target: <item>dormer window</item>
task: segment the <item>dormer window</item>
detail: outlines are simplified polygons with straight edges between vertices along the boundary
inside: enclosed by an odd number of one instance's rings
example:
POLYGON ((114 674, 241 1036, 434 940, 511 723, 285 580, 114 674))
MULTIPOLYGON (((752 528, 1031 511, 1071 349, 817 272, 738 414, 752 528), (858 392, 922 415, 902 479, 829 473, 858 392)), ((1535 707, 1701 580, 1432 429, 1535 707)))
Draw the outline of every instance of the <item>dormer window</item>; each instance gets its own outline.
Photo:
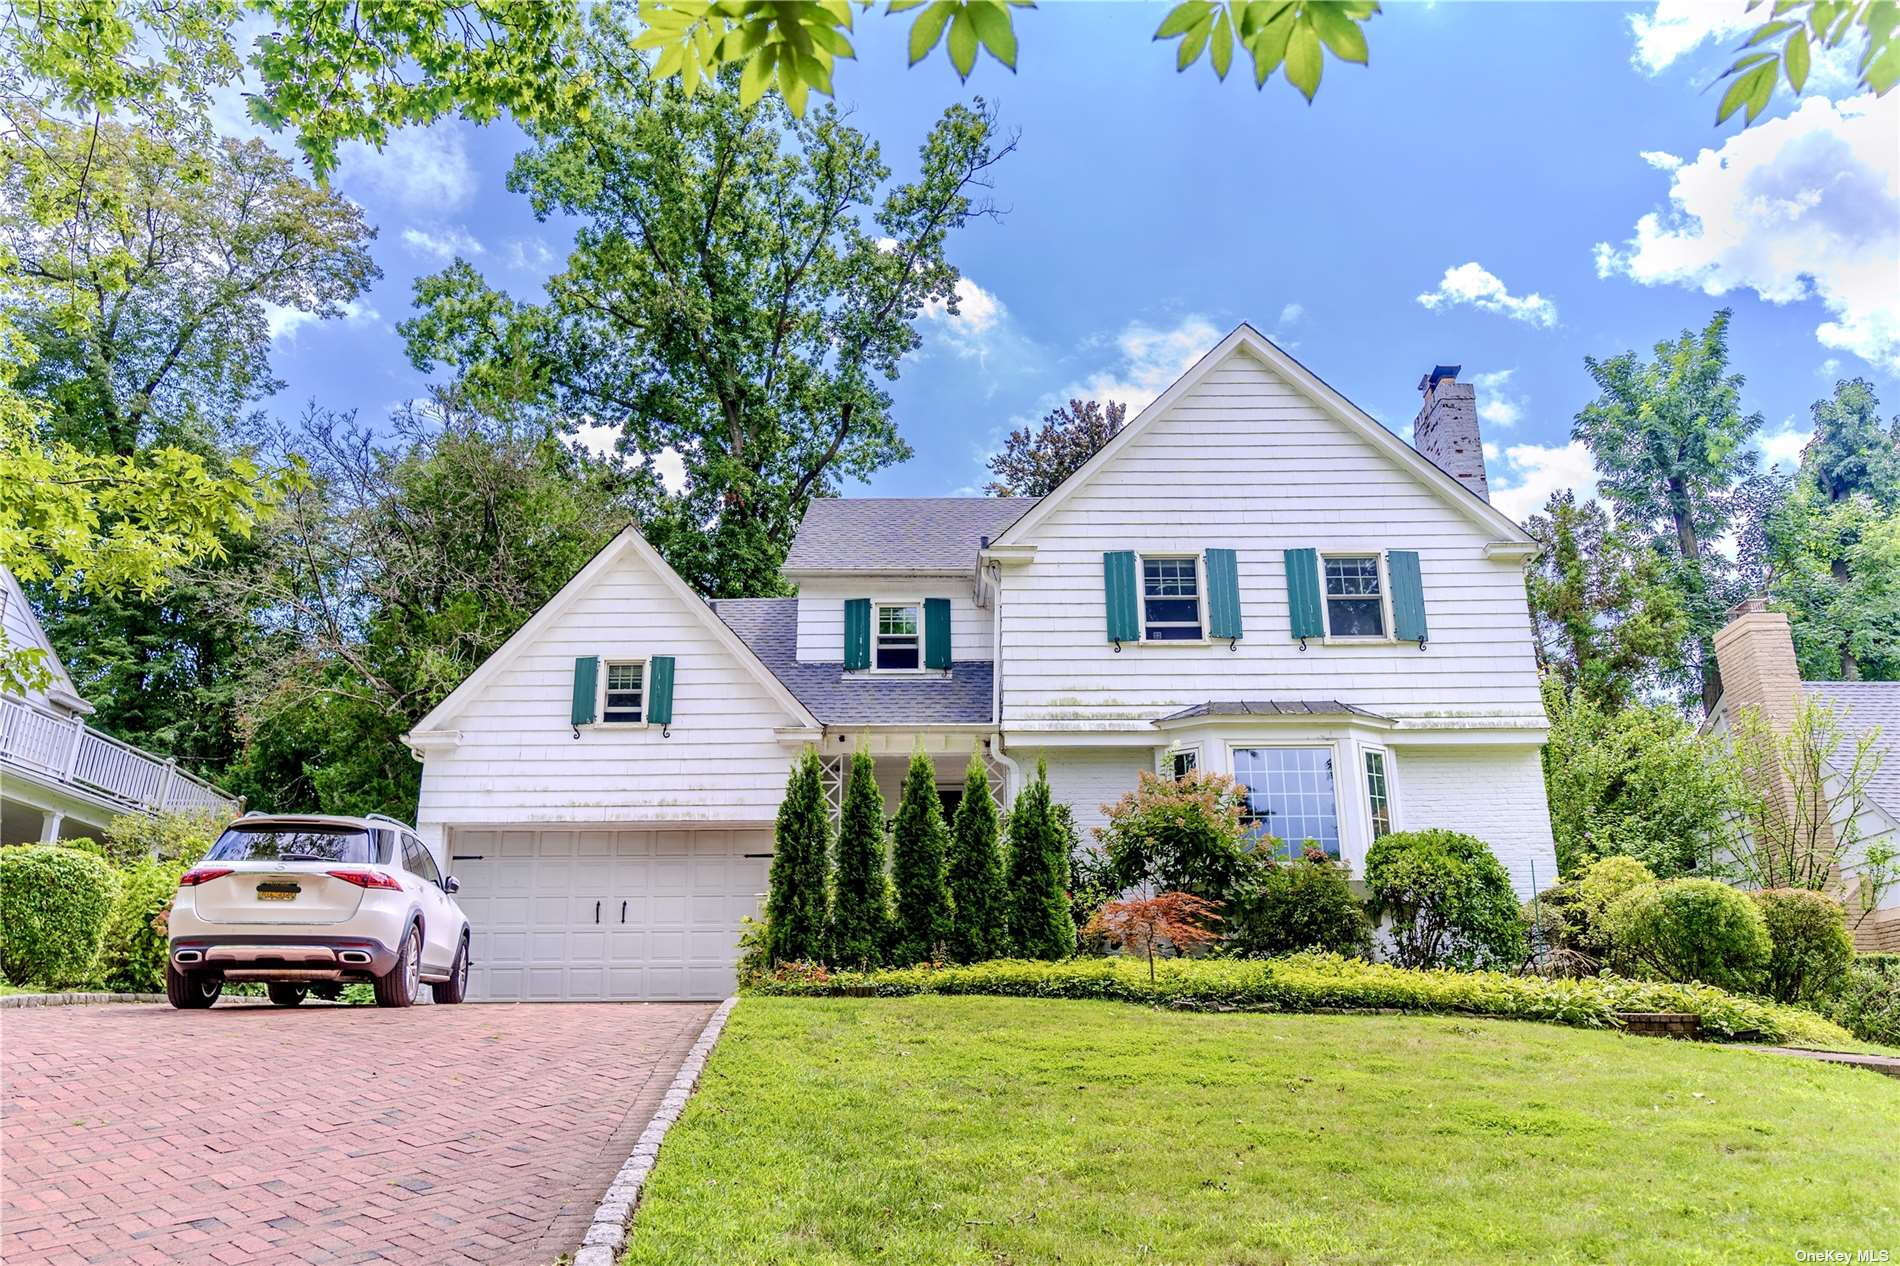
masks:
POLYGON ((919 607, 915 604, 879 604, 876 608, 876 632, 872 666, 879 671, 917 671, 923 666, 919 607))

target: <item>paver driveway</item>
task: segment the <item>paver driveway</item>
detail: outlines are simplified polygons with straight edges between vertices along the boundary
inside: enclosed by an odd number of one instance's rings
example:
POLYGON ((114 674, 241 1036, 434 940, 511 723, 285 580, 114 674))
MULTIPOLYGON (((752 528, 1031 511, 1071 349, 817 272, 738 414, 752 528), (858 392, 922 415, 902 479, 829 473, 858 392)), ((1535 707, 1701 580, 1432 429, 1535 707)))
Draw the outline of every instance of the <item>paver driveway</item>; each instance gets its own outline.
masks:
POLYGON ((11 1266, 77 1263, 517 1263, 546 1266, 578 1242, 595 1204, 641 1132, 713 1009, 712 1004, 470 1005, 392 1010, 310 1004, 293 1010, 227 1001, 204 1013, 135 1004, 0 1010, 5 1103, 0 1125, 0 1260, 11 1266))

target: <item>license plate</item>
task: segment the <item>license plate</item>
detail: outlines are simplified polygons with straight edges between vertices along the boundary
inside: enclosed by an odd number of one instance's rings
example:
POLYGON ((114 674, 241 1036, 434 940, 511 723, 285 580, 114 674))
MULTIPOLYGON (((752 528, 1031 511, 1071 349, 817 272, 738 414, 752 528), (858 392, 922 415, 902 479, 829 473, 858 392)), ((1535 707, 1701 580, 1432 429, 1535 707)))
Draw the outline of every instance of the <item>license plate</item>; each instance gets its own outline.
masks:
POLYGON ((255 891, 259 901, 293 901, 300 894, 300 887, 293 883, 260 883, 255 891))

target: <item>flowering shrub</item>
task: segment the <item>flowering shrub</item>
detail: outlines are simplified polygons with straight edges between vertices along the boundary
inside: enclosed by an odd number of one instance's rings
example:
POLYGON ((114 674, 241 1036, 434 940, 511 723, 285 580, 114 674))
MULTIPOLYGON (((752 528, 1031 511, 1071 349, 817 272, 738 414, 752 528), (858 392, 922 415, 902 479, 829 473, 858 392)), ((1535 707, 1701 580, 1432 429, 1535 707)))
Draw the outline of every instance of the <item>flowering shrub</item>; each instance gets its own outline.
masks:
POLYGON ((1102 806, 1108 821, 1095 832, 1106 854, 1110 880, 1118 890, 1144 886, 1159 892, 1185 892, 1209 901, 1228 902, 1251 879, 1256 863, 1244 843, 1246 831, 1241 818, 1246 792, 1227 775, 1194 771, 1177 780, 1141 772, 1136 789, 1114 804, 1102 806))

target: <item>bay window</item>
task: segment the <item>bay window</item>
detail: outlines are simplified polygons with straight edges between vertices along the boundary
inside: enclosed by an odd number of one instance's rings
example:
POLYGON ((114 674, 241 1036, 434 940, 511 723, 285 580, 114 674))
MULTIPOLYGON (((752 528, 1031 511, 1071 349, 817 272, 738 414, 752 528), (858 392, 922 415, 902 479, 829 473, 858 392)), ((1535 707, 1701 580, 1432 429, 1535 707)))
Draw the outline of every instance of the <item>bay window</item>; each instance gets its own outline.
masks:
POLYGON ((1234 777, 1248 792, 1244 820, 1257 836, 1272 836, 1281 842, 1283 855, 1298 859, 1310 839, 1332 859, 1340 859, 1340 834, 1335 788, 1334 753, 1330 746, 1238 748, 1232 750, 1234 777))

